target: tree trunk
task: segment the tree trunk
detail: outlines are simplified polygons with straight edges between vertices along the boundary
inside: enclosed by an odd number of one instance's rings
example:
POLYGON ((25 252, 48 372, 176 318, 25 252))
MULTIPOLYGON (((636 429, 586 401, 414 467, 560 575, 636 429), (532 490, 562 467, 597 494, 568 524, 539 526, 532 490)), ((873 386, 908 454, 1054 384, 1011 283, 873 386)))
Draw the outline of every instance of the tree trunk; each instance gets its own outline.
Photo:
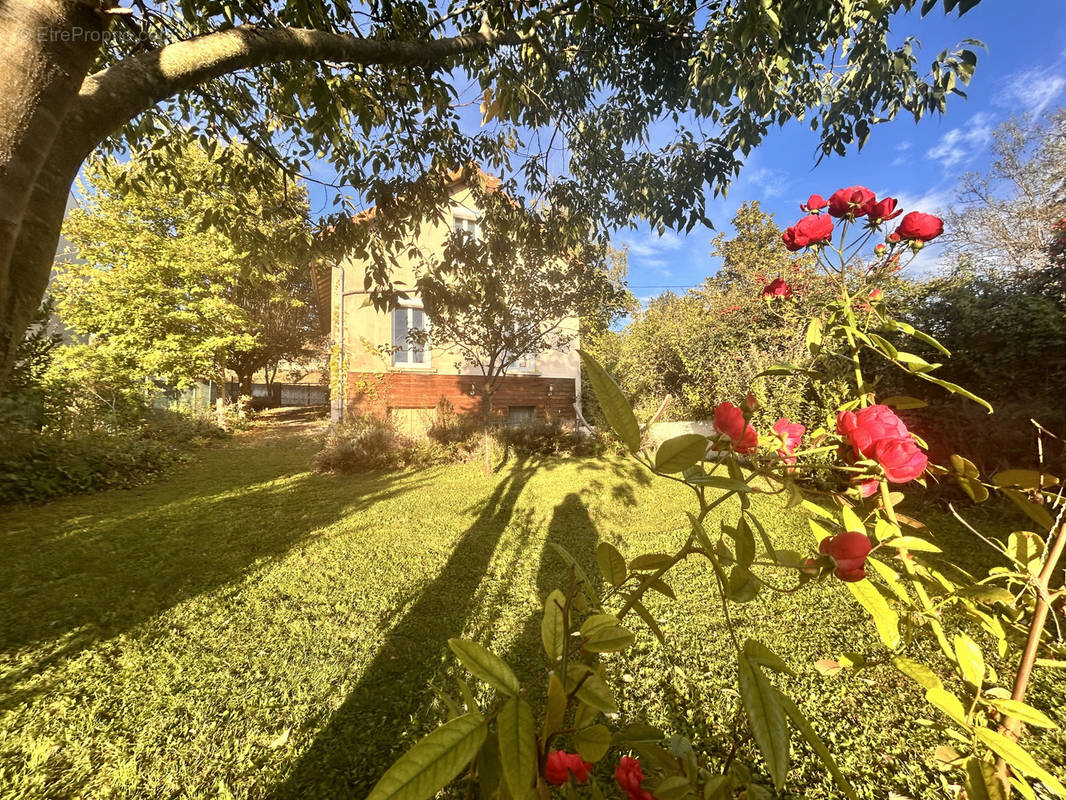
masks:
POLYGON ((239 376, 239 397, 252 397, 253 373, 250 371, 239 376))
POLYGON ((81 0, 3 0, 0 4, 0 387, 5 381, 28 322, 39 305, 46 288, 68 191, 77 169, 49 204, 55 236, 38 244, 48 255, 27 273, 16 262, 27 221, 37 226, 48 216, 32 200, 55 146, 63 147, 68 133, 64 124, 109 23, 109 18, 81 0))
POLYGON ((492 472, 491 453, 491 432, 490 428, 491 416, 491 404, 492 394, 487 384, 482 386, 482 399, 481 404, 483 444, 483 472, 486 477, 490 476, 492 472))
POLYGON ((224 429, 228 428, 225 409, 227 401, 227 378, 225 368, 222 368, 219 372, 215 379, 218 387, 218 391, 216 401, 216 410, 217 424, 224 429))

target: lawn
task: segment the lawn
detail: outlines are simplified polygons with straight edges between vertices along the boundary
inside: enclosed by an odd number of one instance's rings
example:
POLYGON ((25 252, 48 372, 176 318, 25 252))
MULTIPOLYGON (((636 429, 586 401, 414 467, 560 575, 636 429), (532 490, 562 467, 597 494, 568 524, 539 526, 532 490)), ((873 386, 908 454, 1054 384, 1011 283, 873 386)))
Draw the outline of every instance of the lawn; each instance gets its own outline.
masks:
MULTIPOLYGON (((436 687, 451 688, 455 665, 444 643, 452 634, 478 639, 517 665, 539 663, 539 605, 565 572, 547 542, 559 542, 594 570, 594 547, 604 539, 628 554, 675 547, 685 537, 681 486, 649 479, 624 460, 514 459, 488 479, 473 464, 368 476, 323 476, 306 471, 317 440, 298 431, 252 434, 204 451, 168 479, 145 487, 82 496, 0 514, 0 798, 362 798, 391 760, 442 718, 436 687)), ((914 723, 916 717, 936 718, 914 687, 885 665, 826 679, 813 662, 849 650, 879 651, 872 627, 840 583, 831 581, 795 595, 772 597, 741 607, 735 622, 780 653, 799 673, 785 685, 869 796, 944 797, 932 752, 948 740, 935 728, 914 723)), ((655 602, 670 640, 664 649, 643 629, 624 671, 623 716, 651 707, 651 720, 683 733, 717 753, 736 709, 731 652, 706 568, 684 564, 672 580, 679 600, 655 602)), ((836 797, 817 762, 798 747, 789 781, 809 798, 836 797)), ((811 547, 804 524, 774 502, 764 515, 782 546, 811 547)), ((1033 702, 1064 724, 1066 679, 1038 671, 1033 702)), ((1060 772, 1066 771, 1066 740, 1058 732, 1037 750, 1060 772)), ((975 553, 974 539, 953 529, 941 541, 948 552, 975 553)))

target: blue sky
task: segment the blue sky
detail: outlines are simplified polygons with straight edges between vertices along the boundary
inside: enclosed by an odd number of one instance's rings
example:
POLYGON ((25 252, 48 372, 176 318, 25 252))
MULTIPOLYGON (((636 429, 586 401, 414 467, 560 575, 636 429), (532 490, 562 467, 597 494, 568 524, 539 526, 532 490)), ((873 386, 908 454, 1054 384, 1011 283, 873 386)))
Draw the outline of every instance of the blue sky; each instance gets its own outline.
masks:
MULTIPOLYGON (((913 34, 921 41, 920 62, 927 64, 939 52, 969 37, 982 40, 989 49, 978 52, 978 69, 967 91, 969 99, 950 98, 946 115, 926 117, 916 125, 910 117, 874 127, 864 151, 827 159, 815 168, 817 138, 804 123, 775 130, 751 156, 726 198, 711 201, 708 215, 719 230, 731 231, 730 219, 743 202, 757 199, 783 228, 802 216, 798 206, 813 191, 827 196, 839 187, 862 184, 881 195, 898 197, 905 209, 931 212, 951 202, 957 177, 967 170, 983 169, 989 162, 988 144, 995 126, 1014 114, 1046 112, 1066 103, 1066 8, 1063 0, 985 0, 960 19, 935 11, 922 20, 916 12, 900 18, 893 29, 900 35, 913 34)), ((689 234, 656 236, 643 224, 636 230, 617 233, 615 243, 629 246, 630 284, 638 297, 645 301, 668 287, 694 286, 718 268, 717 260, 710 257, 711 230, 695 229, 689 234)), ((917 258, 910 269, 934 269, 936 252, 917 258)))

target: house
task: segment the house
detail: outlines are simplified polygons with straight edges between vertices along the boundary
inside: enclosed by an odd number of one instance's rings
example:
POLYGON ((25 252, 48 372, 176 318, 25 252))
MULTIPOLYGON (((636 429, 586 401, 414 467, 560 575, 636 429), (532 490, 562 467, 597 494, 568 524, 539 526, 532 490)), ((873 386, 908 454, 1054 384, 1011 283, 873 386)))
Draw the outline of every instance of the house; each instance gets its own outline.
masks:
MULTIPOLYGON (((425 432, 436 420, 438 404, 445 399, 459 415, 480 414, 482 375, 477 367, 464 363, 459 355, 442 342, 435 342, 420 300, 415 294, 391 311, 380 311, 367 302, 368 292, 363 291, 367 263, 346 255, 330 270, 316 272, 316 287, 320 309, 329 308, 335 388, 330 417, 335 421, 358 413, 391 418, 401 430, 414 434, 425 432), (408 334, 411 329, 428 331, 429 342, 424 348, 411 342, 408 334)), ((566 348, 517 356, 500 381, 492 401, 492 414, 512 426, 553 417, 573 423, 580 394, 580 361, 577 352, 578 318, 560 320, 560 328, 574 337, 566 348)), ((422 226, 417 246, 424 254, 442 250, 452 228, 477 235, 480 214, 468 185, 457 175, 448 187, 451 213, 445 221, 422 226)), ((401 261, 393 280, 405 286, 414 286, 417 264, 401 261)), ((483 175, 488 188, 499 183, 483 175)))

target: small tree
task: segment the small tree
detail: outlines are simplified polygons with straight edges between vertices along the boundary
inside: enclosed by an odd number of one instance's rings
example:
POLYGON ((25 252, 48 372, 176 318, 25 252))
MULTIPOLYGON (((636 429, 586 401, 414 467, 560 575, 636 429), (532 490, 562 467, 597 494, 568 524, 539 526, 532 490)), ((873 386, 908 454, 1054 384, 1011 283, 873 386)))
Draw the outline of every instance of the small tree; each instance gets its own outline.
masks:
POLYGON ((57 279, 56 295, 62 318, 79 331, 94 336, 94 346, 112 349, 135 362, 144 375, 179 385, 198 378, 213 378, 224 388, 227 368, 236 371, 244 391, 249 391, 253 371, 281 358, 300 358, 314 329, 312 294, 306 254, 309 241, 304 193, 268 163, 239 147, 206 150, 195 144, 184 151, 181 173, 188 189, 181 188, 135 159, 124 165, 112 160, 97 162, 87 171, 87 200, 68 217, 66 234, 84 261, 64 264, 57 279), (227 184, 217 164, 221 159, 242 159, 247 174, 259 176, 254 189, 227 184), (234 207, 255 209, 240 228, 215 229, 213 221, 229 214, 234 207), (139 192, 125 191, 131 182, 139 185, 139 192))
POLYGON ((588 245, 576 251, 560 252, 553 242, 551 224, 509 205, 504 197, 489 198, 498 207, 491 223, 476 235, 458 231, 451 234, 440 258, 428 261, 415 283, 431 325, 431 332, 410 331, 411 338, 425 345, 431 334, 435 346, 453 350, 462 364, 477 368, 483 377, 480 388, 485 473, 491 472, 490 439, 492 401, 504 376, 518 358, 553 349, 566 349, 578 335, 578 325, 567 326, 566 321, 585 318, 612 319, 626 308, 628 295, 619 281, 609 275, 604 247, 588 245))

